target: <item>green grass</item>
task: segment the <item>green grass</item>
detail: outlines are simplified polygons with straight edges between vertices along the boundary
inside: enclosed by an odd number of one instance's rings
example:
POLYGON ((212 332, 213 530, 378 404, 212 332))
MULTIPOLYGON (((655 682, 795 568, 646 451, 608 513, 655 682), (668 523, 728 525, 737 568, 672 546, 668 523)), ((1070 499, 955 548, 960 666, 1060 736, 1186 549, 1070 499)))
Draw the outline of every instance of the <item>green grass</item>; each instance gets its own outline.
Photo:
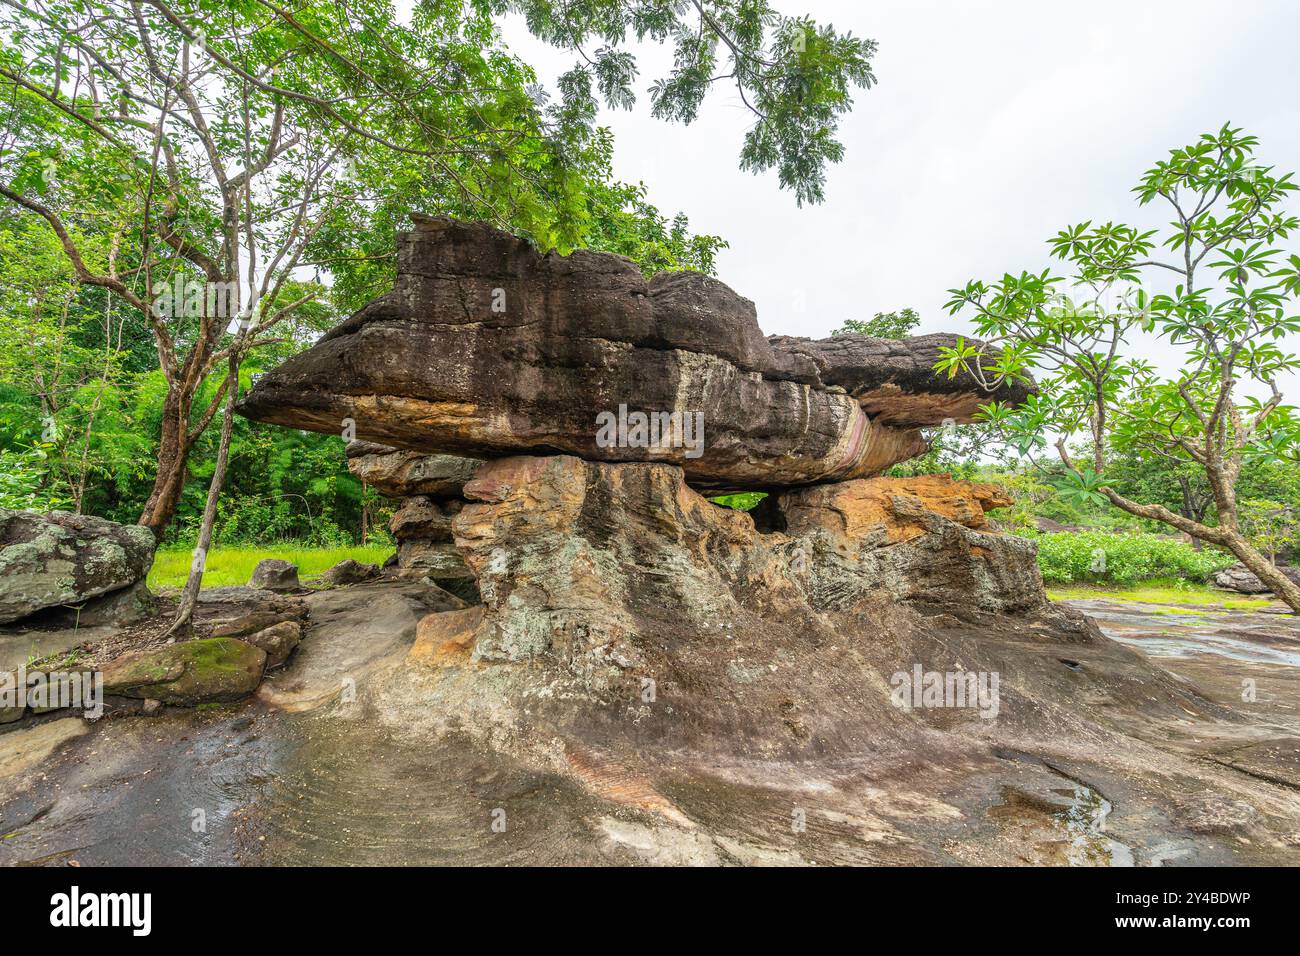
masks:
MULTIPOLYGON (((1172 580, 1155 580, 1129 587, 1110 587, 1094 585, 1070 585, 1047 588, 1047 595, 1052 600, 1076 600, 1097 599, 1115 601, 1172 605, 1213 607, 1225 610, 1260 610, 1275 602, 1267 598, 1246 598, 1233 592, 1172 580)), ((1169 613, 1180 613, 1171 608, 1169 613)))
MULTIPOLYGON (((258 561, 269 558, 281 558, 298 565, 300 579, 305 582, 340 562, 349 558, 362 563, 382 565, 395 549, 390 545, 379 545, 332 548, 309 548, 287 543, 282 546, 216 548, 209 556, 203 582, 204 588, 247 584, 258 561)), ((150 588, 183 587, 192 561, 192 550, 158 550, 148 578, 150 588)))
POLYGON ((1089 529, 1090 531, 1025 534, 1038 543, 1038 561, 1045 582, 1051 586, 1086 585, 1112 586, 1132 588, 1170 578, 1200 582, 1233 563, 1233 557, 1208 548, 1198 552, 1188 543, 1178 539, 1148 534, 1117 534, 1089 529))

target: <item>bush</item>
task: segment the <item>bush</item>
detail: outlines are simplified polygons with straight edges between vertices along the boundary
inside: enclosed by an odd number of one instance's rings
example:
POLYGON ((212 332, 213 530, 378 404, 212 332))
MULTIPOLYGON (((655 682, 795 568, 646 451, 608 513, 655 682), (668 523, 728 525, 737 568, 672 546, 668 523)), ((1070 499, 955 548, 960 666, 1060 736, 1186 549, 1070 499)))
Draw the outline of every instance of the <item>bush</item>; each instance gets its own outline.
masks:
POLYGON ((1038 562, 1045 582, 1049 584, 1065 584, 1077 582, 1109 583, 1125 585, 1141 581, 1173 577, 1202 582, 1210 575, 1233 564, 1233 558, 1221 552, 1206 549, 1199 552, 1182 540, 1148 534, 1113 534, 1097 531, 1034 533, 1023 534, 1039 543, 1038 562))

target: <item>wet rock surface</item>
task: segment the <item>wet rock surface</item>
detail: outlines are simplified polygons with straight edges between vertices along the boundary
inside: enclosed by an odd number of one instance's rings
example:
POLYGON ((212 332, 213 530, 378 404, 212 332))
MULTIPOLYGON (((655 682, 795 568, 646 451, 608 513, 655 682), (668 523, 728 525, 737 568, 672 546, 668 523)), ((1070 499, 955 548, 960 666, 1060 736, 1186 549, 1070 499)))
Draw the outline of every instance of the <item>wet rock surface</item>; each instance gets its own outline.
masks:
POLYGON ((1018 384, 988 395, 972 380, 932 372, 941 347, 954 345, 957 337, 937 335, 891 342, 850 335, 819 343, 762 336, 752 304, 715 279, 692 273, 663 273, 646 282, 635 264, 618 256, 587 251, 541 255, 528 242, 479 224, 418 217, 416 230, 398 237, 398 278, 393 293, 370 303, 303 353, 262 377, 239 407, 242 414, 257 420, 336 434, 349 421, 361 439, 414 451, 487 458, 524 452, 576 454, 593 461, 664 461, 684 467, 692 484, 720 489, 764 488, 873 475, 926 449, 918 427, 970 419, 978 404, 994 399, 1016 405, 1029 391, 1018 384), (679 416, 659 442, 598 439, 597 415, 621 410, 679 416), (703 431, 692 436, 685 431, 698 414, 703 431))
MULTIPOLYGON (((447 666, 388 664, 359 673, 355 691, 292 713, 252 700, 207 713, 168 709, 150 720, 70 721, 34 739, 0 734, 0 860, 7 864, 484 864, 800 865, 804 864, 1167 865, 1295 862, 1296 792, 1207 759, 1239 748, 1253 724, 1184 715, 1150 722, 1132 701, 1110 716, 1143 732, 1141 737, 1105 732, 1086 712, 1071 734, 1033 734, 998 722, 934 732, 914 726, 905 746, 869 743, 856 753, 824 753, 813 744, 799 756, 733 751, 724 740, 705 750, 660 749, 655 742, 662 722, 691 719, 667 694, 630 712, 626 701, 609 701, 626 741, 621 749, 595 746, 577 725, 552 738, 505 702, 515 688, 545 689, 542 664, 475 666, 462 659, 447 666), (477 684, 478 709, 453 713, 468 680, 477 684), (22 764, 9 765, 8 753, 30 754, 22 764), (204 828, 194 829, 195 810, 203 810, 204 828)), ((1103 691, 1110 680, 1089 660, 1073 692, 1103 691)), ((326 636, 342 654, 350 635, 340 627, 326 636)), ((414 646, 411 634, 392 639, 394 651, 414 646)), ((278 680, 294 681, 293 663, 278 680)), ((788 716, 807 717, 808 704, 788 716)))
MULTIPOLYGON (((997 720, 941 720, 939 711, 905 713, 889 705, 887 635, 841 632, 848 654, 819 650, 823 669, 850 671, 842 686, 868 692, 839 699, 796 697, 778 665, 794 646, 779 633, 734 626, 730 635, 697 635, 697 655, 679 647, 677 680, 704 679, 697 656, 720 645, 755 666, 751 683, 713 681, 697 692, 741 695, 764 706, 809 733, 795 749, 702 734, 689 749, 663 745, 667 729, 699 718, 695 689, 661 680, 653 700, 615 695, 568 700, 580 719, 557 722, 556 669, 544 656, 523 664, 474 664, 467 653, 407 661, 422 626, 431 641, 474 623, 460 611, 422 613, 444 599, 411 583, 362 585, 361 605, 402 604, 369 647, 358 647, 357 625, 342 589, 311 596, 313 615, 332 622, 305 638, 332 666, 297 657, 271 682, 330 689, 304 706, 277 707, 257 698, 208 712, 168 709, 148 720, 68 721, 36 738, 0 736, 0 862, 47 864, 563 864, 728 865, 801 864, 1172 865, 1294 862, 1300 839, 1300 804, 1294 789, 1224 763, 1246 749, 1278 745, 1277 729, 1297 722, 1262 700, 1234 717, 1119 644, 1070 640, 1066 631, 1028 627, 999 633, 995 617, 974 625, 948 621, 943 639, 912 651, 934 659, 954 639, 1001 659, 1009 689, 997 720), (861 725, 857 740, 837 743, 820 728, 844 719, 861 725), (340 674, 354 675, 353 694, 342 694, 340 674), (1062 679, 1044 682, 1033 671, 1041 665, 1062 679), (204 811, 204 829, 193 828, 195 809, 204 811), (1044 707, 1047 720, 1023 712, 1044 707)), ((1128 618, 1158 629, 1185 627, 1184 617, 1135 608, 1128 618)), ((1281 635, 1296 626, 1281 615, 1259 615, 1281 635)), ((1222 666, 1234 677, 1235 659, 1208 654, 1222 666)))

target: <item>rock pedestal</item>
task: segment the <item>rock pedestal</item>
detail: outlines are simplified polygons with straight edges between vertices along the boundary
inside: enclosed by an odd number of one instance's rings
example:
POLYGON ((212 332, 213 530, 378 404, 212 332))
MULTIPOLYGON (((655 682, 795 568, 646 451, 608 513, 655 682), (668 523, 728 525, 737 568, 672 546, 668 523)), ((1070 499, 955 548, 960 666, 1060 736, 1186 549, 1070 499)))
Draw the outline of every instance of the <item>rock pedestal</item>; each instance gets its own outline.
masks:
POLYGON ((997 489, 934 476, 922 479, 866 479, 786 492, 776 502, 784 530, 760 533, 750 515, 714 505, 687 486, 681 470, 670 466, 590 463, 570 456, 508 458, 488 463, 463 490, 469 502, 450 523, 455 541, 476 576, 487 610, 473 653, 480 659, 513 660, 554 653, 585 672, 634 667, 645 660, 660 629, 708 631, 755 612, 787 622, 874 605, 1018 614, 1040 609, 1046 604, 1032 542, 991 530, 984 511, 1011 503, 997 489))

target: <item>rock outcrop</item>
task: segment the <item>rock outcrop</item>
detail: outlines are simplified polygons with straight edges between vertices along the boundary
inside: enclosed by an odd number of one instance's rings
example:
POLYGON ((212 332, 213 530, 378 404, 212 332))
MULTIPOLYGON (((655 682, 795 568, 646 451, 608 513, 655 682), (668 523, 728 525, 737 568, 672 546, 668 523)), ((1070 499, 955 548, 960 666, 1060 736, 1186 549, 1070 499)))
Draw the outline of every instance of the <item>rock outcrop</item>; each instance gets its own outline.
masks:
POLYGON ((420 495, 439 497, 458 497, 465 483, 471 479, 482 460, 446 455, 429 455, 364 441, 351 441, 346 448, 348 466, 352 474, 384 495, 396 498, 420 495))
POLYGON ((979 404, 996 399, 1013 405, 1027 397, 1029 387, 1013 383, 989 395, 965 375, 949 378, 931 371, 942 346, 955 343, 955 336, 932 335, 888 343, 852 334, 821 342, 762 336, 752 304, 715 279, 692 273, 664 273, 646 281, 631 260, 604 253, 540 254, 526 241, 480 224, 417 217, 417 229, 400 237, 395 291, 367 305, 315 344, 259 380, 239 409, 255 420, 332 433, 352 427, 359 438, 420 452, 489 458, 521 453, 571 453, 596 462, 656 461, 681 466, 693 486, 718 490, 779 487, 869 476, 926 450, 920 427, 968 419, 979 404))
MULTIPOLYGON (((14 622, 44 609, 79 604, 134 587, 145 578, 152 561, 156 541, 148 528, 121 525, 101 518, 60 512, 41 514, 0 509, 0 623, 14 622)), ((94 613, 95 606, 84 609, 94 613)))
POLYGON ((993 530, 985 513, 1009 502, 997 489, 943 478, 867 479, 796 489, 773 496, 765 518, 715 505, 687 485, 682 469, 662 464, 588 462, 571 456, 519 457, 489 461, 463 490, 469 502, 451 521, 454 539, 477 578, 483 604, 480 614, 438 614, 422 622, 408 661, 434 675, 442 708, 466 726, 478 722, 523 745, 565 739, 576 753, 688 753, 706 761, 858 759, 863 753, 928 753, 936 762, 960 761, 974 738, 992 735, 1003 741, 1109 739, 1139 710, 1149 719, 1221 718, 1223 712, 1133 651, 1105 638, 1088 618, 1046 600, 1032 541, 993 530), (921 675, 943 682, 1000 681, 987 697, 914 706, 896 698, 921 675), (929 732, 959 730, 969 736, 945 741, 929 732))
POLYGON ((785 530, 760 533, 750 515, 714 505, 685 485, 681 470, 670 466, 590 463, 570 456, 504 458, 485 465, 464 490, 471 502, 451 521, 456 543, 475 572, 487 610, 473 652, 478 659, 517 660, 555 651, 581 670, 642 664, 666 614, 675 627, 707 631, 754 612, 791 623, 871 605, 1018 613, 1042 609, 1046 603, 1032 542, 990 530, 983 512, 1010 502, 995 489, 942 478, 860 480, 786 492, 776 504, 785 530))

